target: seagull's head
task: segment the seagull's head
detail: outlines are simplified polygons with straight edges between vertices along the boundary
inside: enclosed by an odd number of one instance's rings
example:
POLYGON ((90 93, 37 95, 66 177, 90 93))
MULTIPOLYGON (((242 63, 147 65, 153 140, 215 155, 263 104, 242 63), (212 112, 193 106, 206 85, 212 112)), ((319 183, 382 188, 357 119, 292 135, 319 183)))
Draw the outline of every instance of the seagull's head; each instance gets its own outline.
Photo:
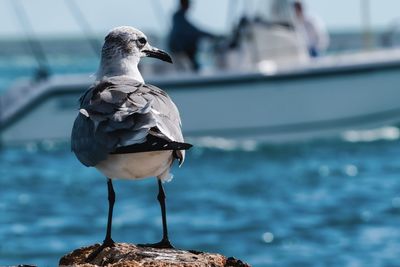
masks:
POLYGON ((128 26, 123 26, 112 29, 105 38, 104 45, 102 51, 102 58, 115 58, 117 56, 124 58, 130 57, 139 62, 140 58, 145 57, 151 57, 160 59, 160 60, 172 63, 171 57, 165 52, 150 45, 147 38, 144 33, 132 27, 128 26))

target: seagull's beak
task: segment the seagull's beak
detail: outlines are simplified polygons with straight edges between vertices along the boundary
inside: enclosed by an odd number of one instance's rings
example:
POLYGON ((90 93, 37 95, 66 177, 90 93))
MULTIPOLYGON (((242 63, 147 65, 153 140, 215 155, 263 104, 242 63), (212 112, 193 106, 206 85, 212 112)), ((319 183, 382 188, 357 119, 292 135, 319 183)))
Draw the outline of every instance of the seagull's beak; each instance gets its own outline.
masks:
POLYGON ((141 52, 143 52, 145 56, 159 59, 166 62, 173 63, 171 56, 167 53, 161 50, 156 48, 149 45, 141 52))

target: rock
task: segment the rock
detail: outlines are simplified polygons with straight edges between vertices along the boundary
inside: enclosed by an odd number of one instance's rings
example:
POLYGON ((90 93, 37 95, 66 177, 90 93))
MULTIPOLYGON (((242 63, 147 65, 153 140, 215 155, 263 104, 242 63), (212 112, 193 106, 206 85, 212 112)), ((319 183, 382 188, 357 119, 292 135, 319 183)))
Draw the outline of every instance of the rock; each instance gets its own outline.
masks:
POLYGON ((100 246, 99 244, 81 248, 74 251, 64 256, 60 259, 59 266, 62 267, 70 266, 77 267, 93 267, 97 266, 118 267, 211 267, 250 267, 250 265, 231 257, 230 258, 217 254, 213 254, 201 252, 170 249, 159 249, 139 247, 131 244, 121 243, 117 243, 114 247, 104 249, 91 263, 84 263, 90 253, 100 246))

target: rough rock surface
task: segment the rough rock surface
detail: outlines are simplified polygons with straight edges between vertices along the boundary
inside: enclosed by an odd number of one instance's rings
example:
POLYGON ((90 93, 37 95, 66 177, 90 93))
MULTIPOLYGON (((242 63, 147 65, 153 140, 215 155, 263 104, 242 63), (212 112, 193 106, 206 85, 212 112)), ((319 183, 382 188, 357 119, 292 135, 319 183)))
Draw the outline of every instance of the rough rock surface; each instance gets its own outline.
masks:
POLYGON ((214 254, 192 251, 186 251, 171 249, 158 249, 137 247, 135 245, 123 243, 117 243, 114 247, 104 249, 91 263, 86 263, 85 261, 89 254, 97 248, 99 247, 99 244, 81 248, 74 251, 64 256, 60 259, 59 266, 62 267, 68 266, 79 267, 92 267, 96 266, 119 267, 205 267, 249 267, 251 266, 239 260, 232 258, 228 258, 218 254, 214 254))

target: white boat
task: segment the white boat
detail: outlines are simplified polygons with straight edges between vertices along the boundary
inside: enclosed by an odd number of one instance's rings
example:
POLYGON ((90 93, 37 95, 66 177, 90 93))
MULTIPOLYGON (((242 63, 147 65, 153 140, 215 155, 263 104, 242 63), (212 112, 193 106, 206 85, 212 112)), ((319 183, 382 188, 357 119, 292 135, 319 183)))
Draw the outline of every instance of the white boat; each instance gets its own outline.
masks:
MULTIPOLYGON (((144 75, 147 82, 154 84, 167 91, 180 109, 185 137, 213 137, 233 139, 261 139, 268 142, 283 142, 337 136, 346 131, 364 129, 369 129, 400 124, 400 91, 397 87, 400 82, 400 49, 390 49, 321 57, 313 60, 309 59, 304 48, 298 41, 297 32, 292 28, 273 23, 268 27, 263 27, 258 24, 251 28, 254 38, 251 43, 243 44, 238 51, 233 51, 218 60, 219 69, 199 74, 175 72, 168 72, 157 74, 150 70, 144 75), (272 44, 267 49, 259 45, 264 43, 272 44), (254 51, 258 46, 257 57, 248 51, 254 51)), ((94 80, 88 75, 53 76, 39 83, 20 82, 1 96, 1 143, 9 145, 47 140, 56 141, 65 141, 69 139, 72 124, 77 113, 79 97, 94 80)))

